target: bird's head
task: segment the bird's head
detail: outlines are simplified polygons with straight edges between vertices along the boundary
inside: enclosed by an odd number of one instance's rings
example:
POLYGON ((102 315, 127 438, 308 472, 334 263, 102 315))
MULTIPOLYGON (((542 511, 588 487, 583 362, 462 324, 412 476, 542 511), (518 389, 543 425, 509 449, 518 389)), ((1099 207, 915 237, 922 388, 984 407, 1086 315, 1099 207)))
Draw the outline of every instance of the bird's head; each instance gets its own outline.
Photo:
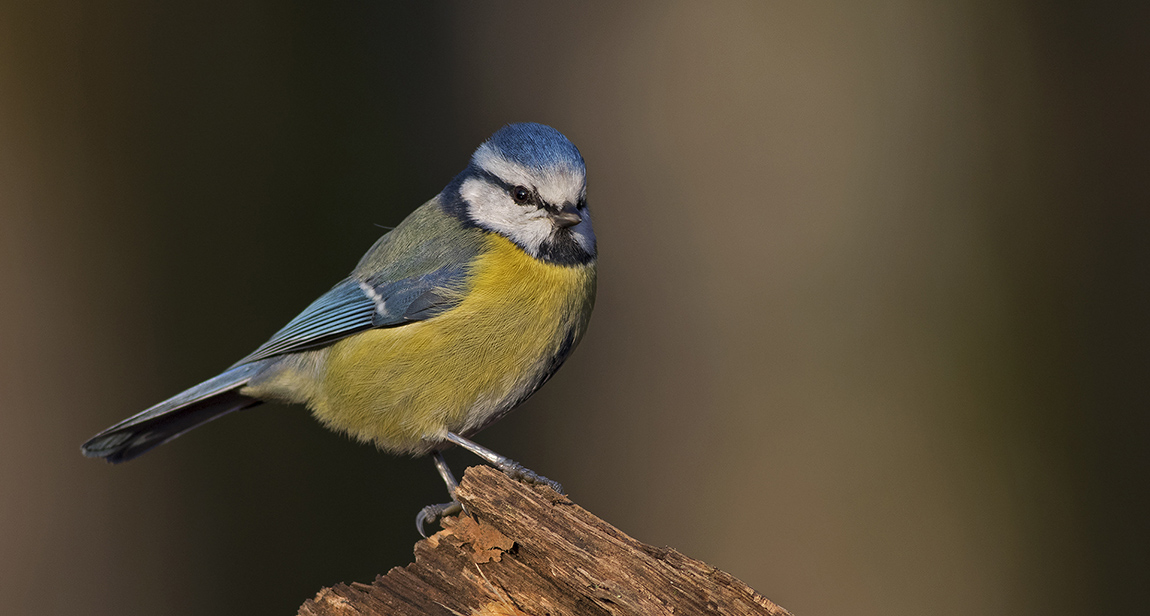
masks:
POLYGON ((596 243, 586 201, 585 164, 577 148, 563 135, 551 127, 534 123, 521 123, 504 126, 475 151, 467 168, 449 185, 447 198, 456 205, 455 213, 470 223, 489 231, 505 236, 531 255, 549 262, 568 265, 587 263, 596 257, 596 243))

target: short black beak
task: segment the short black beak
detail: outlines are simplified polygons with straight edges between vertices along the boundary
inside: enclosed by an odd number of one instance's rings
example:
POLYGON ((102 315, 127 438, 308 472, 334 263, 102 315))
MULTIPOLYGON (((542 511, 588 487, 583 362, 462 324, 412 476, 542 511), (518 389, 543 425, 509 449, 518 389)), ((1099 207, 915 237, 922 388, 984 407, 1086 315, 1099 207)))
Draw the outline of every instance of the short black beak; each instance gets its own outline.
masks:
POLYGON ((569 228, 582 222, 582 217, 578 212, 576 206, 572 204, 565 204, 559 211, 551 213, 552 219, 559 228, 569 228))

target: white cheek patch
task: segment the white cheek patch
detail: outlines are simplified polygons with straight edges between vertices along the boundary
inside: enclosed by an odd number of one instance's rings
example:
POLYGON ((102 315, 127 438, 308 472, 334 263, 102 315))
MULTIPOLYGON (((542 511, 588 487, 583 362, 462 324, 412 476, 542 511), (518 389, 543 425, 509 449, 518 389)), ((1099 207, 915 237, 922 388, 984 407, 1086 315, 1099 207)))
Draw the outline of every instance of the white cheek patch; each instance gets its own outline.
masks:
POLYGON ((534 171, 500 156, 491 146, 485 144, 473 154, 473 162, 480 168, 498 177, 509 184, 520 185, 536 189, 544 201, 550 204, 560 206, 568 202, 575 203, 582 194, 584 185, 584 176, 582 172, 565 165, 552 167, 543 171, 534 171))
POLYGON ((551 235, 555 228, 553 222, 546 212, 534 207, 527 207, 516 204, 504 190, 487 182, 474 178, 470 178, 464 181, 460 189, 460 195, 468 205, 468 211, 475 222, 488 229, 504 235, 523 247, 532 256, 539 256, 541 246, 551 235))

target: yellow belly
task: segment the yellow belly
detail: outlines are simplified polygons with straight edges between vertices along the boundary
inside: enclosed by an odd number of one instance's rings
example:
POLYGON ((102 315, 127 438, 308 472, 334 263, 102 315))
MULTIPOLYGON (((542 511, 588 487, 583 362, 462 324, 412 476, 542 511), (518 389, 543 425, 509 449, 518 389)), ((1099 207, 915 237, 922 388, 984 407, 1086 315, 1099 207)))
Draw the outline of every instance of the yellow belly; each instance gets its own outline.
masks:
POLYGON ((490 235, 489 248, 475 263, 469 291, 459 306, 432 319, 391 328, 369 330, 337 342, 328 349, 308 404, 318 419, 330 427, 390 451, 419 453, 430 449, 429 443, 441 440, 447 431, 468 434, 533 391, 570 335, 574 345, 585 331, 594 299, 595 265, 570 267, 551 265, 532 258, 502 236, 490 235))

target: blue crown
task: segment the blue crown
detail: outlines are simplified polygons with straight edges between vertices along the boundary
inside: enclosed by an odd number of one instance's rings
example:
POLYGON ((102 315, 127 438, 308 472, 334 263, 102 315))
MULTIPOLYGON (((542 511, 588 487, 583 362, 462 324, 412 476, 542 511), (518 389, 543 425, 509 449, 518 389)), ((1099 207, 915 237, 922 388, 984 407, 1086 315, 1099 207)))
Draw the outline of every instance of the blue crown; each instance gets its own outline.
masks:
POLYGON ((584 161, 577 148, 563 135, 552 127, 536 123, 519 123, 508 125, 496 132, 486 143, 497 151, 502 157, 529 168, 542 169, 548 167, 567 166, 582 170, 584 161))

